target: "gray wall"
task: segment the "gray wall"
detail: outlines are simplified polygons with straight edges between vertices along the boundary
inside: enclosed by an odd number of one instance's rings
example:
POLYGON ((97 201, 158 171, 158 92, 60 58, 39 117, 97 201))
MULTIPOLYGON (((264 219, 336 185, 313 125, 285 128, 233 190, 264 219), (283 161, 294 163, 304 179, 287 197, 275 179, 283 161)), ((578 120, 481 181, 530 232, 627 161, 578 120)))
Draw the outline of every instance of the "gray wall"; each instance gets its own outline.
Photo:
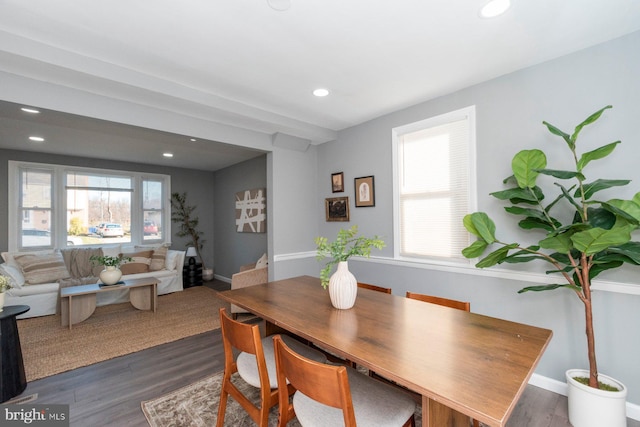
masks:
POLYGON ((271 263, 269 273, 271 279, 277 279, 305 274, 318 275, 319 269, 315 260, 307 259, 314 254, 309 253, 314 249, 313 242, 318 233, 318 226, 320 219, 324 219, 324 199, 319 197, 316 191, 317 185, 318 147, 312 146, 305 151, 295 151, 276 147, 268 157, 268 175, 270 195, 269 227, 270 225, 269 239, 270 261, 277 261, 271 263))
MULTIPOLYGON (((339 171, 345 172, 346 195, 350 197, 351 219, 349 224, 319 222, 319 233, 326 236, 333 236, 341 226, 358 224, 363 233, 383 235, 389 246, 376 254, 382 259, 350 262, 351 269, 359 280, 393 287, 394 294, 403 295, 408 290, 471 301, 472 311, 552 329, 555 334, 536 372, 544 376, 563 382, 565 369, 587 366, 582 304, 568 290, 518 295, 516 291, 530 283, 521 280, 487 277, 474 269, 452 272, 392 261, 393 247, 391 128, 476 104, 477 120, 477 162, 478 210, 486 211, 495 219, 505 241, 518 235, 515 223, 503 210, 504 204, 489 196, 490 192, 502 189, 502 179, 511 174, 509 161, 517 151, 527 148, 543 148, 551 160, 558 154, 569 152, 562 141, 550 135, 541 122, 546 120, 571 133, 574 126, 601 107, 610 104, 614 106, 595 124, 583 130, 580 142, 584 151, 621 139, 622 143, 608 160, 590 165, 587 172, 591 177, 631 179, 633 183, 619 196, 630 197, 640 190, 640 168, 636 167, 640 154, 640 129, 637 118, 640 101, 640 31, 628 36, 492 80, 371 121, 340 132, 338 140, 318 147, 318 200, 331 196, 329 184, 330 174, 339 171), (375 175, 375 208, 354 208, 353 177, 375 175)), ((629 389, 628 401, 640 405, 640 373, 637 363, 640 353, 640 341, 635 326, 640 324, 640 296, 609 292, 595 292, 594 309, 599 370, 622 381, 629 389)), ((602 279, 640 284, 640 268, 630 273, 610 273, 602 279)), ((317 276, 317 269, 308 272, 317 276)))
MULTIPOLYGON (((8 161, 12 160, 109 169, 164 174, 171 175, 171 192, 187 192, 188 204, 197 206, 196 214, 199 218, 200 224, 199 228, 204 234, 205 244, 202 255, 208 265, 213 265, 214 255, 213 243, 214 239, 214 186, 215 178, 212 172, 121 162, 108 161, 104 160, 54 155, 24 151, 0 150, 0 177, 8 178, 8 161)), ((4 202, 0 211, 0 250, 6 251, 8 238, 8 216, 7 203, 4 202)), ((190 239, 175 237, 176 224, 171 224, 173 232, 171 238, 173 249, 184 250, 190 239)), ((0 200, 8 201, 8 189, 6 184, 0 187, 0 200)))
POLYGON ((266 168, 266 155, 264 155, 215 172, 215 193, 214 204, 215 218, 214 231, 216 238, 214 243, 216 256, 215 265, 215 276, 223 280, 230 279, 232 274, 239 271, 241 265, 256 261, 262 254, 267 252, 267 233, 240 233, 236 231, 235 222, 235 196, 237 192, 250 189, 267 187, 266 168))

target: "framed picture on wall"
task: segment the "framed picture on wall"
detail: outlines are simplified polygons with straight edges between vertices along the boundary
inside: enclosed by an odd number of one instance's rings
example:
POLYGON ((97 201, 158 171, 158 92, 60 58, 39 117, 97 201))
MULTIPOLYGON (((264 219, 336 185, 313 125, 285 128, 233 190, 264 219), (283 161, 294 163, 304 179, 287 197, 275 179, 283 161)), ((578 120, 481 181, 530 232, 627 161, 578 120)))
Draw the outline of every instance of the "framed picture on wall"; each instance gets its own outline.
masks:
POLYGON ((339 197, 335 198, 325 198, 325 205, 326 221, 349 221, 349 202, 348 197, 339 197))
POLYGON ((365 177, 359 177, 354 179, 355 197, 355 207, 370 207, 375 206, 374 176, 367 176, 365 177))
POLYGON ((344 192, 344 179, 343 172, 338 172, 340 173, 333 173, 331 176, 331 182, 332 192, 335 193, 340 192, 344 192))
POLYGON ((262 233, 266 232, 266 189, 261 188, 237 192, 235 196, 235 221, 236 231, 242 233, 262 233))

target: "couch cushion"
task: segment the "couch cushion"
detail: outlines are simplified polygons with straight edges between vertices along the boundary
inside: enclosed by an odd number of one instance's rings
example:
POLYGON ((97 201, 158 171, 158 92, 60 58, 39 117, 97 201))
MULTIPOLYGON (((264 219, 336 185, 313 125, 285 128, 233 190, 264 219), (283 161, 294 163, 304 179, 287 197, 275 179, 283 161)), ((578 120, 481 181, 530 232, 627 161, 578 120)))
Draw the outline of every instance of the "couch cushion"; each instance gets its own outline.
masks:
POLYGON ((55 293, 57 297, 59 287, 58 283, 45 283, 43 284, 31 285, 20 288, 15 288, 8 291, 9 294, 13 296, 18 297, 33 295, 38 295, 50 293, 55 293))
POLYGON ((37 254, 25 254, 15 255, 14 259, 20 267, 25 278, 25 285, 30 285, 55 282, 60 279, 69 278, 70 276, 65 264, 62 255, 58 250, 51 253, 37 254))
POLYGON ((268 263, 268 260, 267 255, 265 252, 258 260, 255 265, 255 267, 256 269, 263 268, 267 267, 268 263))
POLYGON ((26 255, 31 255, 52 254, 55 250, 50 249, 48 250, 37 251, 23 252, 2 252, 1 254, 2 258, 7 264, 15 266, 19 268, 20 267, 15 260, 15 256, 26 255))
MULTIPOLYGON (((149 271, 157 271, 165 269, 166 260, 168 248, 164 246, 156 246, 152 248, 153 250, 151 258, 151 262, 149 266, 149 271)), ((152 249, 149 247, 137 246, 134 248, 138 251, 152 249)))
POLYGON ((182 251, 172 250, 168 250, 167 255, 165 262, 165 268, 168 270, 174 270, 178 267, 177 266, 178 259, 181 253, 185 253, 182 251))
MULTIPOLYGON (((144 278, 149 278, 154 277, 160 279, 167 277, 172 277, 177 276, 178 272, 165 270, 155 271, 156 272, 149 271, 144 273, 140 273, 132 274, 125 276, 123 274, 122 280, 130 280, 144 278)), ((179 271, 180 275, 183 273, 179 271)))
POLYGON ((168 252, 168 248, 163 246, 162 246, 154 250, 150 267, 150 271, 156 271, 161 270, 165 268, 166 261, 166 257, 168 252))
POLYGON ((20 269, 13 265, 9 265, 8 263, 0 264, 0 274, 9 278, 9 284, 14 288, 21 288, 25 284, 25 280, 20 269))
POLYGON ((141 273, 148 272, 151 261, 153 250, 147 250, 149 251, 144 251, 129 253, 124 253, 120 256, 132 258, 132 261, 128 261, 120 266, 120 270, 122 271, 123 275, 141 273))

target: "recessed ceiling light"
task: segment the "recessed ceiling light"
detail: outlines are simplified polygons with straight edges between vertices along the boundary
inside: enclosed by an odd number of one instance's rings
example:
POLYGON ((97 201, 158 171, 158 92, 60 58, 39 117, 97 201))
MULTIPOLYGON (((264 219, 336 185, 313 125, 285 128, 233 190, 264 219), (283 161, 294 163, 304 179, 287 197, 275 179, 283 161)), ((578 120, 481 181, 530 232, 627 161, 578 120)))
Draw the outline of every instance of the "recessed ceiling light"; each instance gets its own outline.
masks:
POLYGON ((36 142, 43 142, 46 140, 42 137, 35 136, 31 136, 30 135, 29 140, 36 142))
POLYGON ((192 142, 196 142, 198 140, 195 138, 190 138, 191 143, 192 142))
POLYGON ((491 18, 496 17, 506 12, 510 7, 510 0, 491 0, 482 8, 480 12, 480 16, 487 18, 491 18))
POLYGON ((167 152, 163 153, 163 156, 168 158, 172 158, 173 157, 173 153, 167 152))
POLYGON ((41 113, 40 112, 40 111, 36 109, 26 107, 22 107, 21 110, 28 113, 35 114, 41 113))
POLYGON ((324 97, 328 95, 329 93, 330 92, 326 89, 322 88, 318 88, 313 91, 313 95, 314 95, 317 97, 324 97))
POLYGON ((267 0, 268 5, 273 9, 277 11, 285 11, 291 8, 291 1, 289 0, 267 0))

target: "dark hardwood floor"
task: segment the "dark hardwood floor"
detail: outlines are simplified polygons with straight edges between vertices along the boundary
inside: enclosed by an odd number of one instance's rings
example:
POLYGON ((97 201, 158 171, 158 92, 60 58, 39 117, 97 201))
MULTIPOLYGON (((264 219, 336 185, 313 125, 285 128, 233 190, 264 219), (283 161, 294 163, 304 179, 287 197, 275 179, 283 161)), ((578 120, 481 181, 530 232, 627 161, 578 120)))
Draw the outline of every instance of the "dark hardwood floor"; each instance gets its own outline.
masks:
MULTIPOLYGON (((199 379, 223 369, 223 352, 219 330, 194 336, 86 367, 63 373, 29 383, 21 398, 37 393, 37 400, 32 403, 45 404, 70 404, 70 424, 75 427, 132 426, 148 426, 140 405, 142 401, 152 399, 168 392, 187 385, 199 379)), ((508 427, 563 427, 570 426, 567 420, 566 397, 529 385, 509 420, 508 427)), ((228 288, 227 283, 214 281, 205 285, 220 290, 228 288)), ((629 420, 628 427, 640 427, 640 422, 629 420)))

